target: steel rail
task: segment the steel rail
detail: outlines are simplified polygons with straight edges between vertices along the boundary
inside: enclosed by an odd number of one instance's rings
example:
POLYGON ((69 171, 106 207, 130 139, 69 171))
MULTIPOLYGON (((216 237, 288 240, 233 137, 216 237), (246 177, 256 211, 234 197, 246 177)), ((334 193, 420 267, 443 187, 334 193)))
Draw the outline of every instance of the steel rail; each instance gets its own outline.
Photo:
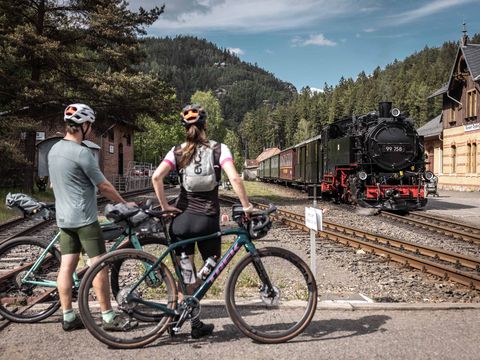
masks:
MULTIPOLYGON (((0 241, 0 244, 4 243, 14 238, 22 236, 26 236, 43 228, 49 225, 55 221, 52 219, 50 220, 44 220, 18 232, 15 233, 0 241)), ((128 198, 139 195, 152 192, 152 189, 144 189, 142 190, 138 190, 127 193, 122 194, 123 197, 128 198)), ((109 200, 102 196, 97 199, 99 204, 103 204, 109 200)), ((18 218, 16 224, 19 224, 25 220, 24 218, 18 218)))
MULTIPOLYGON (((434 220, 430 220, 426 217, 422 217, 426 220, 421 220, 410 216, 404 216, 396 214, 386 212, 382 212, 383 216, 403 223, 410 224, 423 228, 430 229, 438 233, 453 237, 454 238, 463 240, 471 243, 475 243, 480 244, 480 233, 469 232, 462 230, 455 229, 451 223, 445 222, 445 225, 440 224, 443 219, 434 218, 434 220), (437 223, 430 222, 435 220, 437 223)), ((454 221, 453 224, 457 224, 454 221)))
MULTIPOLYGON (((348 246, 359 248, 374 254, 384 256, 388 259, 440 277, 444 279, 448 279, 476 289, 480 289, 480 276, 474 272, 464 271, 419 257, 419 255, 449 262, 458 267, 462 266, 480 272, 480 259, 468 256, 405 241, 384 237, 371 233, 326 221, 324 221, 324 231, 316 233, 318 236, 324 238, 336 241, 348 246), (410 255, 404 251, 408 251, 416 255, 410 255)), ((284 210, 277 210, 274 217, 290 226, 294 227, 303 231, 310 231, 304 224, 304 216, 300 214, 284 210)), ((221 196, 229 202, 237 202, 235 198, 221 196)), ((255 203, 254 205, 259 208, 268 208, 263 204, 255 203)))

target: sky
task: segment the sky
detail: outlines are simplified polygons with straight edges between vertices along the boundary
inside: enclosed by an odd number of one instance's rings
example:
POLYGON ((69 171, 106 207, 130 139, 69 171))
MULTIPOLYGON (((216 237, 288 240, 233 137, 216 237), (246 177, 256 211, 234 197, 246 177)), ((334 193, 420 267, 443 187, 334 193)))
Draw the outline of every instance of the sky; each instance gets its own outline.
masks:
POLYGON ((148 35, 160 37, 182 35, 190 35, 205 39, 238 55, 241 60, 257 65, 274 74, 277 78, 294 84, 298 90, 306 86, 316 89, 322 89, 325 83, 336 85, 341 77, 354 79, 362 71, 370 75, 377 66, 384 67, 396 59, 401 60, 426 46, 439 47, 446 41, 456 41, 461 39, 464 21, 469 35, 480 33, 480 0, 296 0, 130 0, 130 7, 137 10, 140 5, 146 9, 165 4, 165 11, 155 23, 147 29, 148 35))

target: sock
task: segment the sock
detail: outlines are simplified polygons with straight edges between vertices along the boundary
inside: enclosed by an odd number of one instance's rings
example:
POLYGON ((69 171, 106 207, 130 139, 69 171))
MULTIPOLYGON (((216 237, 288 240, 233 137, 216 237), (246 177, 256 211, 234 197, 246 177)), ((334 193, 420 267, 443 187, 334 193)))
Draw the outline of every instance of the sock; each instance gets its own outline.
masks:
POLYGON ((63 318, 64 322, 72 322, 76 319, 76 315, 73 309, 70 309, 63 312, 63 318))
POLYGON ((115 317, 115 311, 114 313, 113 309, 109 309, 111 310, 103 311, 102 312, 102 319, 107 323, 108 323, 112 322, 115 317))
POLYGON ((198 328, 202 326, 202 322, 201 322, 199 317, 198 314, 198 310, 193 310, 192 314, 191 325, 192 328, 198 328))

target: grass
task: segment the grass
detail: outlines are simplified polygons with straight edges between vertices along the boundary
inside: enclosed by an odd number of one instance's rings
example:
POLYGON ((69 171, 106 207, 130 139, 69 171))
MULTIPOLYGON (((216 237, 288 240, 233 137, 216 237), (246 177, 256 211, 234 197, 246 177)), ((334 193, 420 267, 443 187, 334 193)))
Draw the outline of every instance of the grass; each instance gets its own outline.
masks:
POLYGON ((281 201, 285 196, 279 194, 268 184, 260 182, 252 181, 246 181, 244 182, 247 193, 249 197, 256 197, 263 198, 275 203, 281 201))
MULTIPOLYGON (((24 192, 19 189, 13 188, 8 189, 0 189, 0 223, 5 222, 14 218, 22 216, 21 211, 14 209, 9 209, 5 204, 5 197, 10 191, 11 193, 24 192)), ((27 193, 27 195, 31 196, 35 199, 41 201, 49 202, 54 201, 53 190, 48 188, 46 192, 36 192, 32 194, 27 193)))

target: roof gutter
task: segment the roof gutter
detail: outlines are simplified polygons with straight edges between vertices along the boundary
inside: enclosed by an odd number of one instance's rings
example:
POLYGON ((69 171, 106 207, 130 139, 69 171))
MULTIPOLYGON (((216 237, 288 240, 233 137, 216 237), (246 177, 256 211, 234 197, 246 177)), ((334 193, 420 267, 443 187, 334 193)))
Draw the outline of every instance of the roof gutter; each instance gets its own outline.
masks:
POLYGON ((476 76, 478 77, 475 77, 474 81, 479 81, 480 79, 480 75, 476 76))
POLYGON ((455 102, 460 105, 460 108, 463 106, 461 102, 460 102, 454 98, 450 96, 449 91, 448 89, 446 93, 446 94, 448 98, 449 98, 455 102))

